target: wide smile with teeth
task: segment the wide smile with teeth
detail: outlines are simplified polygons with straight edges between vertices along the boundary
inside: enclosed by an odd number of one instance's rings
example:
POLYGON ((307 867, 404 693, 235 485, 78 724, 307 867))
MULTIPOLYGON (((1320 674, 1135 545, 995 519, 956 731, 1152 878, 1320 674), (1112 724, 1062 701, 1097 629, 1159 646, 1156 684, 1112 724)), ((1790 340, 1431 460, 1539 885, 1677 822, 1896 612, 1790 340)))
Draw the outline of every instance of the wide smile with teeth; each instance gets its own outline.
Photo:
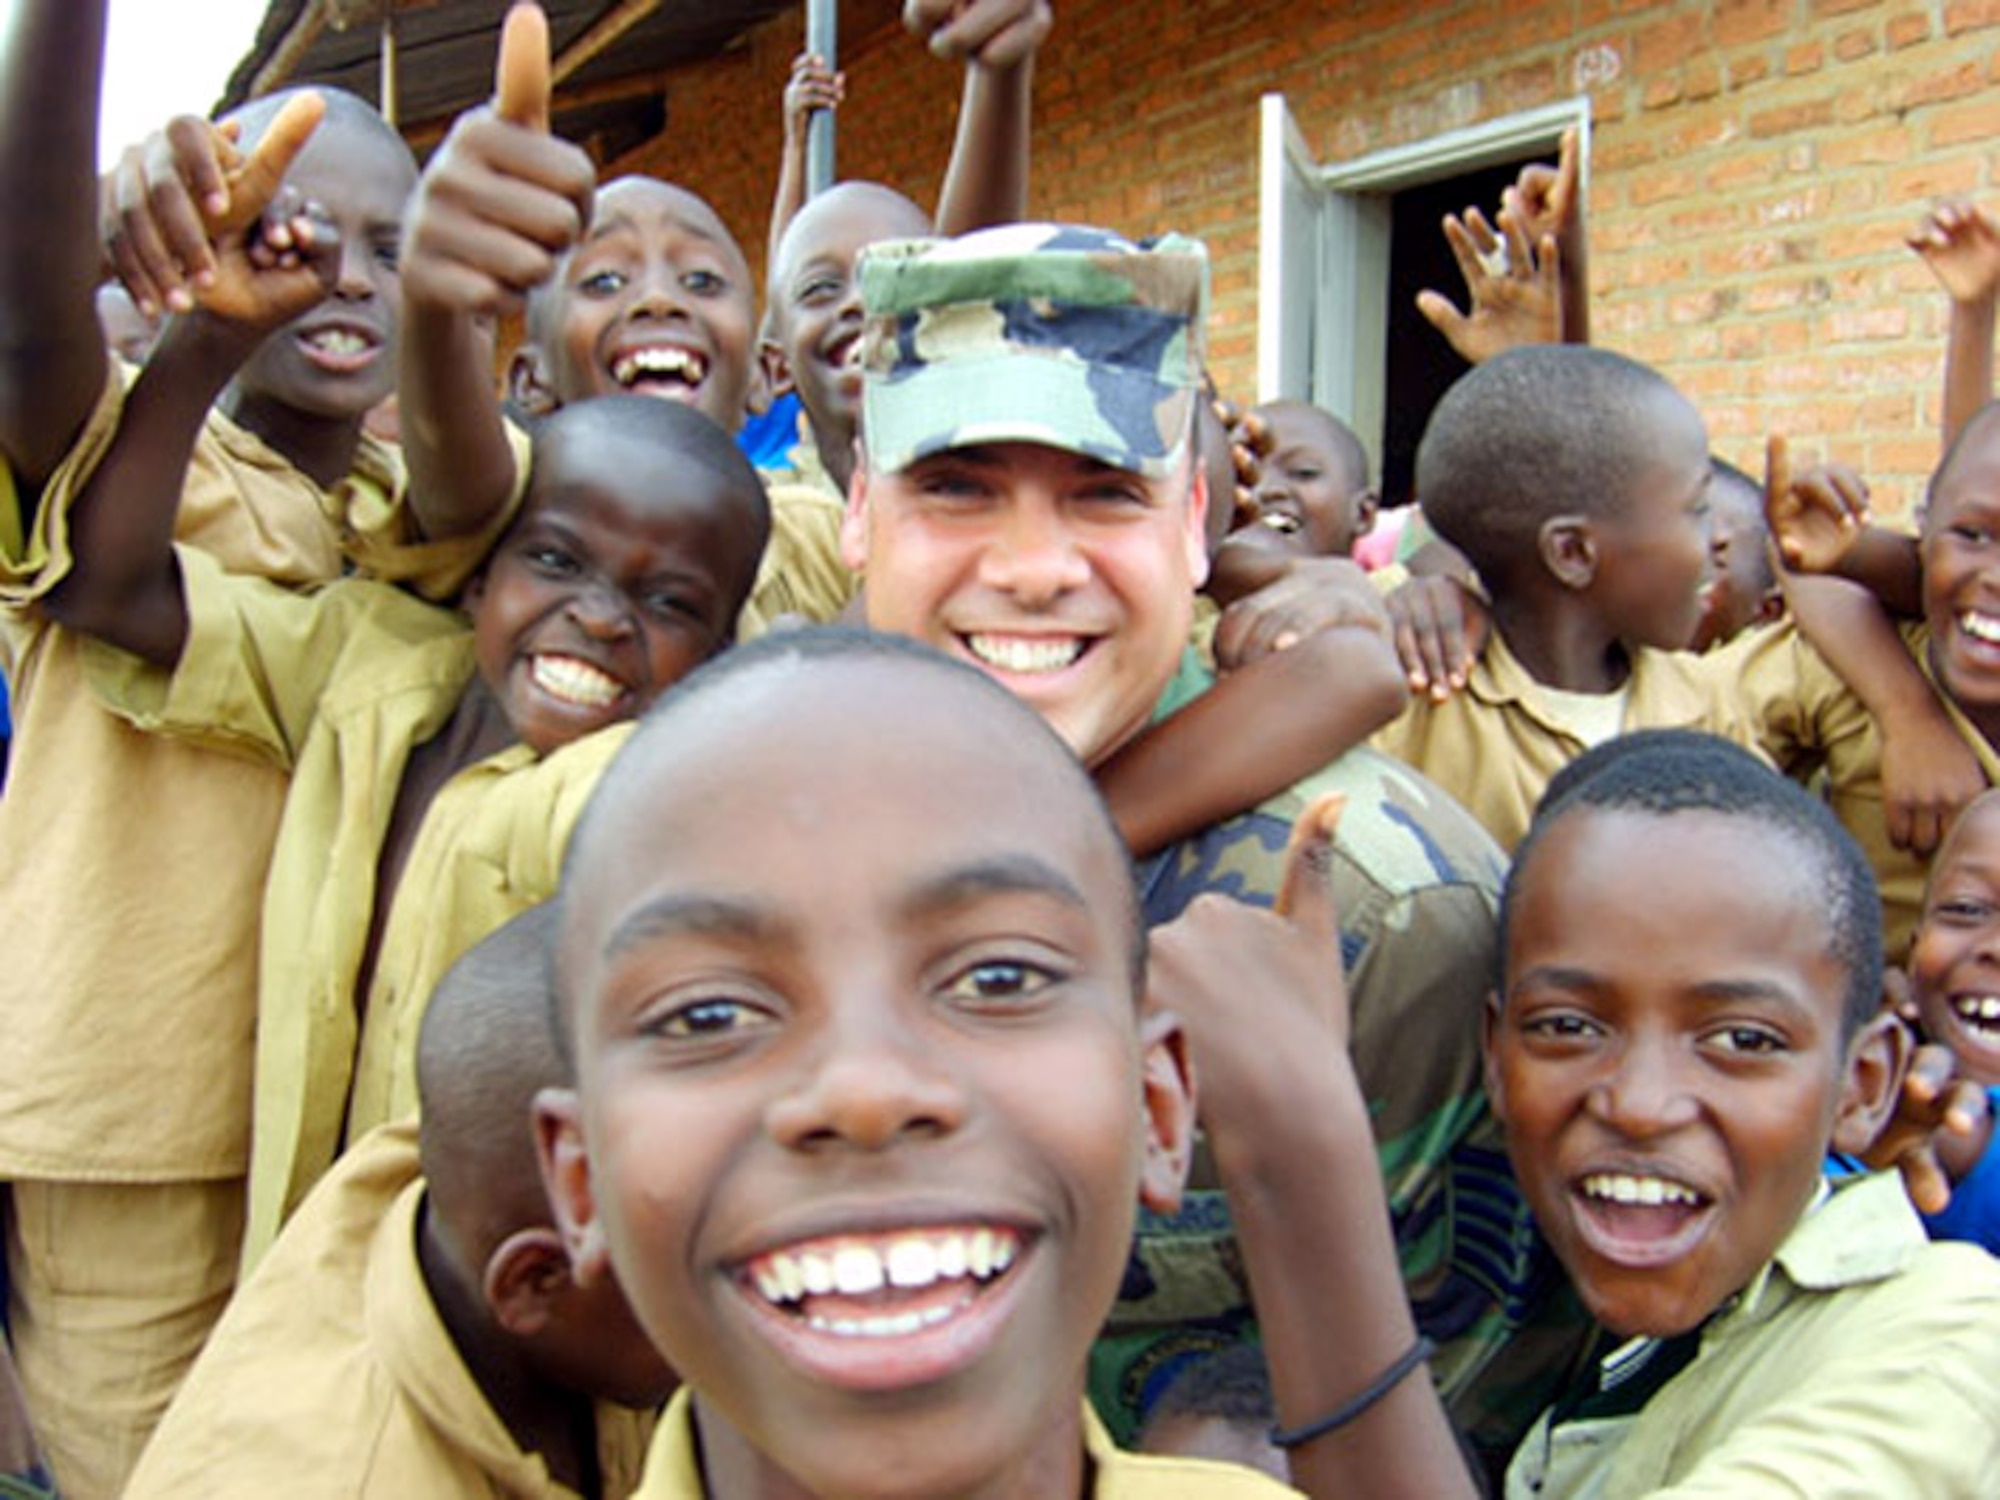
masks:
POLYGON ((1959 626, 1965 634, 1983 643, 2000 645, 2000 618, 1968 610, 1959 614, 1959 626))
POLYGON ((1961 1025, 1988 1041, 2000 1040, 2000 995, 1960 995, 1951 997, 1950 1006, 1961 1025))
POLYGON ((321 353, 340 358, 352 358, 372 352, 376 346, 373 340, 356 330, 342 327, 324 327, 308 333, 304 339, 308 346, 321 353))
POLYGON ((964 637, 968 650, 981 663, 997 670, 1015 674, 1036 675, 1059 672, 1074 664, 1087 650, 1088 640, 1078 636, 972 634, 964 637))
POLYGON ((568 656, 540 654, 531 659, 531 676, 537 687, 553 697, 579 707, 598 709, 612 705, 626 690, 624 684, 587 662, 568 656))
POLYGON ((1258 515, 1258 523, 1266 528, 1284 535, 1296 534, 1302 527, 1299 518, 1287 512, 1276 510, 1265 510, 1258 515))
POLYGON ((971 1228, 913 1229, 882 1235, 834 1237, 803 1242, 757 1256, 744 1267, 744 1277, 763 1301, 817 1332, 842 1338, 883 1339, 909 1336, 955 1317, 1016 1262, 1023 1244, 1017 1231, 1000 1225, 971 1228))
POLYGON ((1695 1190, 1670 1179, 1654 1176, 1613 1173, 1596 1173, 1583 1178, 1578 1187, 1586 1198, 1621 1205, 1699 1207, 1705 1199, 1695 1190))
POLYGON ((612 376, 623 387, 632 388, 648 382, 661 381, 692 387, 700 385, 706 374, 706 361, 691 351, 669 344, 628 350, 616 356, 611 365, 612 376))

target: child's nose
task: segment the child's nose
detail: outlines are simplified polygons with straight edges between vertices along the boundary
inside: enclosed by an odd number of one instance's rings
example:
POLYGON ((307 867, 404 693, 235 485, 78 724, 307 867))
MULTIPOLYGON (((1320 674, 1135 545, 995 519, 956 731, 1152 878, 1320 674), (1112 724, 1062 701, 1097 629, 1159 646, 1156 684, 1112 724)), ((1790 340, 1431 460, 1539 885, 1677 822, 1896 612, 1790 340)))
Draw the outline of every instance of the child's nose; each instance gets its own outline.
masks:
POLYGON ((1688 1084, 1685 1067, 1675 1048, 1666 1044, 1641 1043, 1627 1046, 1619 1056, 1615 1067, 1590 1091, 1589 1104, 1595 1116, 1624 1136, 1639 1139, 1665 1134, 1693 1121, 1699 1108, 1688 1084))
POLYGON ((959 1086, 903 1025, 885 1024, 872 1013, 878 1007, 847 1005, 842 1014, 826 1022, 819 1043, 795 1086, 767 1109, 767 1125, 774 1139, 789 1149, 809 1152, 848 1148, 879 1152, 903 1142, 941 1138, 955 1131, 964 1121, 967 1103, 959 1086))
POLYGON ((567 610, 570 616, 587 634, 600 639, 617 639, 633 633, 632 615, 623 594, 607 585, 588 585, 576 591, 568 601, 567 610))

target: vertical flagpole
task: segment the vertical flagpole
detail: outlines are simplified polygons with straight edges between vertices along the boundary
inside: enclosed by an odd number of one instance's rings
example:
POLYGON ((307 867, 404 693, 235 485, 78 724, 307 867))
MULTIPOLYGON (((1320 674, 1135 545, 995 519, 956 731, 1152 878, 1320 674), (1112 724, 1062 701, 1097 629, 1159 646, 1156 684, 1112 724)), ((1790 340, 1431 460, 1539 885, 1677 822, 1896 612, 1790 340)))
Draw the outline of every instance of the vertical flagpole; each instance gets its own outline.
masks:
MULTIPOLYGON (((806 162, 806 195, 809 199, 833 185, 835 170, 835 124, 832 110, 817 110, 809 117, 806 162)), ((822 58, 830 70, 838 71, 837 46, 838 39, 837 0, 806 0, 808 49, 822 58)))

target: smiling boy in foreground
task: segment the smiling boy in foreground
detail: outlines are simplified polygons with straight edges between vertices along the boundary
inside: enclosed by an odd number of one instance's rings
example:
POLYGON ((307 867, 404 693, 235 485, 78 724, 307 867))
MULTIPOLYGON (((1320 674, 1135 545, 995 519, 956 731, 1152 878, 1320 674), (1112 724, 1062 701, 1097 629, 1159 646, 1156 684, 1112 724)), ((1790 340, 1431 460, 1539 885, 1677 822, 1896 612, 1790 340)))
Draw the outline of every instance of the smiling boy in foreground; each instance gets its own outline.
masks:
POLYGON ((977 674, 895 639, 813 632, 762 640, 693 680, 646 721, 604 779, 577 832, 563 886, 556 997, 578 1087, 538 1101, 544 1170, 581 1279, 614 1267, 642 1324, 693 1390, 669 1408, 649 1460, 644 1495, 1255 1495, 1286 1491, 1247 1469, 1117 1454, 1082 1403, 1087 1353, 1120 1285, 1138 1203, 1170 1209, 1180 1192, 1192 1122, 1178 1024, 1140 1009, 1145 943, 1125 852, 1085 773, 1030 710, 977 674))
POLYGON ((1680 734, 1604 747, 1553 785, 1519 854, 1502 908, 1503 977, 1488 1018, 1488 1089, 1524 1193, 1604 1336, 1586 1378, 1535 1426, 1509 1469, 1507 1495, 1766 1494, 1994 1494, 2000 1478, 2000 1271, 1982 1251, 1929 1243, 1894 1174, 1849 1179, 1830 1189, 1820 1174, 1826 1150, 1860 1151, 1881 1128, 1902 1074, 1908 1040, 1884 1011, 1875 890, 1863 855, 1819 803, 1733 747, 1680 734))

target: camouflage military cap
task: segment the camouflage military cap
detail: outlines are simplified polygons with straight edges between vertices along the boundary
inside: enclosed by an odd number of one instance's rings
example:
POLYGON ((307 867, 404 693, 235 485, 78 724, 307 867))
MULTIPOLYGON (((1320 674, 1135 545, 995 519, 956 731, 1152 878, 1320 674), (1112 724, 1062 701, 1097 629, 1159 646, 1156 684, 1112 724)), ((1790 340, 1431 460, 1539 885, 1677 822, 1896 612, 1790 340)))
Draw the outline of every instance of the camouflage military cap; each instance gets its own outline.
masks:
POLYGON ((955 239, 891 242, 870 247, 861 264, 864 390, 863 429, 871 467, 891 473, 935 452, 975 444, 1022 441, 1058 446, 1155 479, 1174 472, 1184 455, 1201 377, 1208 271, 1206 251, 1198 242, 1173 235, 1143 248, 1101 229, 1028 223, 983 231, 955 239))

